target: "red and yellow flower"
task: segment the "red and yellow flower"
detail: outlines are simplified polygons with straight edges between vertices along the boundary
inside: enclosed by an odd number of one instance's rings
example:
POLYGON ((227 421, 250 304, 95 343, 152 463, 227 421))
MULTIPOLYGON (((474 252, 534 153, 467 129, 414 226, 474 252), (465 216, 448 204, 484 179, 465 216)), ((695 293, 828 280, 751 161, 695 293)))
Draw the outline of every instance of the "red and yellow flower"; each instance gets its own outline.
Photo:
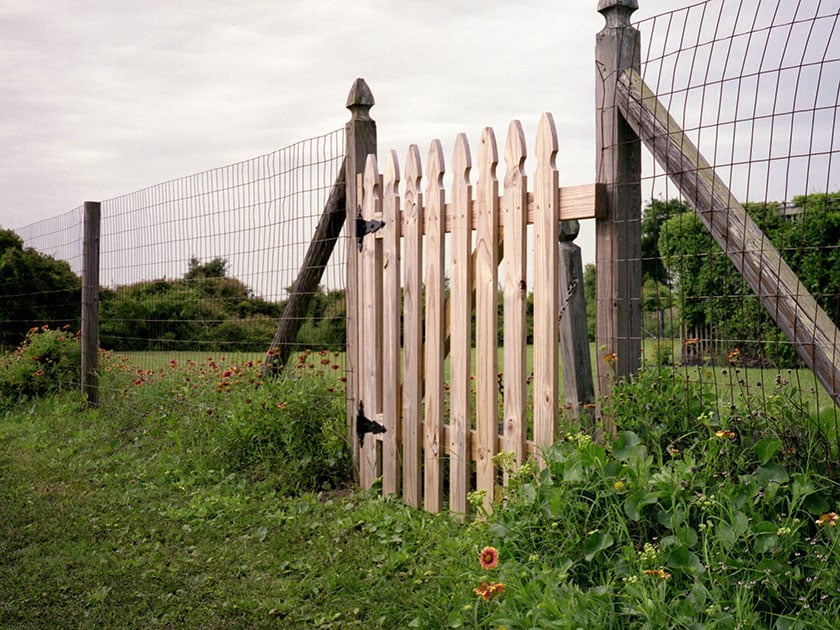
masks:
POLYGON ((498 566, 499 560, 499 554, 497 549, 488 545, 482 549, 480 553, 479 560, 481 567, 486 570, 491 570, 498 566))

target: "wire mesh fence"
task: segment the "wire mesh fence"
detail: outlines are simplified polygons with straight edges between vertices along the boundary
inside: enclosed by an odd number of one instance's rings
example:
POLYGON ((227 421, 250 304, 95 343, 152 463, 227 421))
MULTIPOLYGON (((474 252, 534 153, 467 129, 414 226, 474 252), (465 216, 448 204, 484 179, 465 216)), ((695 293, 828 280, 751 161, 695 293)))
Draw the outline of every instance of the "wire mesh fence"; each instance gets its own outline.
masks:
MULTIPOLYGON (((730 0, 709 0, 638 23, 642 36, 642 73, 645 81, 761 230, 759 238, 745 234, 739 241, 724 243, 737 262, 771 243, 797 276, 796 300, 810 293, 836 326, 840 321, 840 185, 838 119, 840 84, 840 39, 837 32, 840 15, 836 3, 813 0, 744 3, 730 0)), ((763 307, 719 244, 702 224, 691 205, 662 166, 645 151, 642 187, 643 350, 647 365, 679 366, 670 376, 704 382, 731 413, 768 413, 779 396, 792 397, 804 412, 822 416, 824 429, 837 437, 838 420, 835 405, 801 358, 808 348, 798 347, 775 324, 772 310, 763 307)), ((764 302, 781 298, 771 289, 764 302)), ((775 270, 759 268, 758 274, 771 275, 775 270)))
MULTIPOLYGON (((102 202, 100 244, 100 344, 105 352, 118 355, 141 376, 180 362, 211 365, 260 364, 270 344, 318 222, 341 170, 344 157, 344 129, 339 129, 242 162, 166 182, 102 202)), ((67 272, 72 288, 51 288, 42 282, 27 283, 25 293, 2 289, 4 344, 14 348, 32 326, 79 328, 80 282, 82 271, 83 214, 80 209, 17 229, 24 250, 50 257, 67 272)), ((299 334, 289 342, 296 349, 329 353, 331 367, 341 362, 344 340, 344 238, 338 238, 333 252, 308 300, 309 308, 299 315, 299 334)))
MULTIPOLYGON (((797 294, 812 295, 836 326, 840 319, 840 174, 837 167, 840 90, 840 45, 837 3, 813 0, 744 3, 733 0, 708 0, 640 22, 642 77, 762 231, 759 241, 771 243, 798 276, 797 294)), ((262 360, 319 219, 340 176, 345 150, 343 129, 246 161, 164 183, 103 202, 101 245, 101 347, 126 354, 147 370, 180 358, 237 356, 245 360, 262 360)), ((716 399, 766 412, 783 389, 805 410, 823 416, 836 437, 839 421, 832 401, 802 359, 803 349, 784 335, 705 227, 666 169, 643 151, 641 239, 643 363, 652 367, 668 366, 668 378, 698 381, 709 387, 716 399)), ((294 347, 341 354, 345 339, 345 239, 340 239, 301 323, 294 347)), ((78 316, 78 294, 31 284, 27 291, 3 292, 4 332, 18 326, 74 323, 78 316), (47 306, 59 301, 59 310, 23 312, 18 306, 34 294, 47 306)), ((66 263, 75 274, 81 273, 81 211, 77 210, 17 230, 25 244, 66 263)), ((728 243, 736 258, 762 246, 759 242, 728 243)), ((340 357, 318 359, 334 366, 340 357)), ((0 344, 15 345, 11 336, 0 344)))
MULTIPOLYGON (((342 130, 307 140, 257 158, 144 189, 103 203, 101 278, 107 289, 102 296, 102 346, 107 348, 164 352, 204 350, 264 353, 270 343, 276 323, 341 166, 344 134, 342 130)), ((322 281, 323 295, 343 289, 340 249, 325 271, 322 281)), ((329 340, 305 339, 316 346, 329 340)), ((335 312, 332 319, 343 319, 343 313, 335 312)))

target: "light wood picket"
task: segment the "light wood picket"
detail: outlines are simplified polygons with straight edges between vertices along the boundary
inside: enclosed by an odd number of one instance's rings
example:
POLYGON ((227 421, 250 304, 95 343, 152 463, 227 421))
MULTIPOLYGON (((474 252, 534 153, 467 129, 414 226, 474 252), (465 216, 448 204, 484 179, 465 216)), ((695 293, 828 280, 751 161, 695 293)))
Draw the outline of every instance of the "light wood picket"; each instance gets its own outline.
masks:
POLYGON ((404 199, 405 275, 404 294, 404 333, 403 348, 405 369, 403 391, 403 499, 409 505, 420 508, 422 497, 421 458, 423 379, 423 322, 422 303, 423 267, 422 244, 424 220, 422 195, 420 185, 422 170, 419 151, 417 145, 411 145, 408 152, 406 167, 406 181, 404 199))
POLYGON ((467 492, 470 480, 469 433, 471 422, 471 351, 472 347, 471 316, 472 271, 471 267, 472 249, 472 187, 469 180, 471 161, 466 135, 459 134, 456 141, 453 156, 451 255, 450 272, 451 276, 450 319, 451 324, 450 415, 450 480, 450 510, 460 513, 467 513, 467 492))
MULTIPOLYGON (((366 273, 371 269, 377 270, 381 268, 382 253, 381 240, 373 238, 363 239, 363 246, 359 261, 360 285, 360 301, 363 311, 361 319, 362 329, 359 334, 363 364, 361 372, 361 387, 364 416, 376 421, 381 420, 382 350, 382 303, 380 297, 382 293, 382 273, 366 273)), ((363 177, 364 189, 362 203, 364 216, 373 218, 381 216, 381 179, 378 172, 376 157, 370 154, 367 159, 363 177)), ((370 485, 378 475, 378 441, 371 435, 365 439, 360 455, 360 480, 363 485, 370 485)))
POLYGON ((559 300, 558 291, 558 266, 557 245, 559 237, 559 223, 556 218, 556 209, 558 205, 559 175, 555 166, 555 159, 558 149, 554 121, 550 114, 543 114, 539 125, 536 144, 536 157, 538 165, 534 182, 534 229, 535 265, 534 286, 534 428, 534 442, 542 447, 554 443, 559 391, 558 380, 558 321, 559 300))
POLYGON ((443 150, 440 141, 434 140, 430 146, 427 167, 427 187, 425 197, 426 238, 425 283, 426 294, 425 341, 424 474, 424 508, 430 512, 439 512, 442 507, 444 433, 444 294, 445 254, 444 250, 445 228, 444 219, 445 193, 443 184, 444 170, 443 150))
POLYGON ((479 173, 477 187, 476 212, 477 217, 476 266, 476 412, 477 443, 476 486, 478 491, 485 491, 484 508, 491 509, 496 482, 496 476, 491 460, 497 449, 498 401, 497 377, 498 371, 497 311, 499 248, 499 209, 498 182, 495 171, 498 160, 498 152, 492 129, 486 128, 482 135, 479 150, 479 173))
POLYGON ((524 460, 526 444, 526 427, 524 422, 526 406, 526 312, 528 291, 527 280, 527 241, 526 236, 527 222, 527 177, 523 171, 527 152, 522 128, 517 120, 509 125, 505 146, 506 171, 501 213, 504 218, 504 234, 506 251, 504 281, 504 388, 504 442, 506 450, 514 453, 517 463, 524 460))
POLYGON ((382 491, 387 496, 398 492, 400 483, 399 455, 401 404, 400 388, 401 384, 400 316, 400 291, 401 283, 400 242, 401 238, 400 201, 398 191, 400 177, 397 157, 395 151, 389 151, 386 161, 383 182, 382 211, 384 224, 383 235, 383 341, 382 373, 383 383, 383 425, 386 430, 383 436, 382 467, 382 491))

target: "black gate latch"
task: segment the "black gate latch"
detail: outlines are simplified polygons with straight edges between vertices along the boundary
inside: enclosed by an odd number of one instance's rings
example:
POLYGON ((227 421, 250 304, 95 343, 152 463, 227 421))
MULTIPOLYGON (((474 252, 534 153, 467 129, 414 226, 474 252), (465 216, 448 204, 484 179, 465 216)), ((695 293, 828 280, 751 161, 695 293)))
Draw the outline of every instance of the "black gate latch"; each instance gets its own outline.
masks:
POLYGON ((377 434, 386 432, 386 428, 381 424, 364 416, 363 403, 364 402, 360 401, 356 421, 356 430, 360 447, 363 447, 364 443, 364 435, 367 433, 377 434))
POLYGON ((386 224, 383 221, 377 220, 368 221, 364 219, 363 220, 361 207, 358 207, 355 222, 355 235, 357 242, 358 250, 362 252, 363 244, 363 237, 368 234, 374 233, 380 229, 386 224))

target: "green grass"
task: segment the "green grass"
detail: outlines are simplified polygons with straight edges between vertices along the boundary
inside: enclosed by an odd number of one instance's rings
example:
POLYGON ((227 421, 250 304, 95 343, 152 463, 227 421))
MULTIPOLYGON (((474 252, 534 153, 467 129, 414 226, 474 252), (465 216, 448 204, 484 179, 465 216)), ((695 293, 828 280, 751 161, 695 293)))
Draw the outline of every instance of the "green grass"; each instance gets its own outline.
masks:
POLYGON ((407 627, 432 627, 473 602, 472 583, 464 579, 476 550, 475 536, 454 518, 430 515, 347 488, 290 494, 256 465, 236 472, 210 467, 195 452, 203 426, 161 416, 135 399, 136 418, 124 406, 116 418, 112 409, 84 410, 78 395, 62 395, 25 404, 0 419, 0 617, 0 628, 108 628, 407 627))
POLYGON ((104 359, 102 407, 88 410, 78 393, 61 392, 4 402, 0 426, 0 628, 458 628, 826 628, 840 619, 840 524, 836 524, 838 453, 791 383, 767 383, 757 401, 751 393, 722 403, 711 382, 701 385, 667 371, 649 370, 617 390, 611 411, 625 430, 613 444, 600 445, 574 431, 544 454, 544 469, 530 463, 518 468, 504 454, 495 460, 510 482, 492 514, 464 522, 447 514, 433 515, 349 487, 339 360, 334 354, 305 353, 282 379, 261 382, 258 368, 219 357, 162 357, 159 368, 141 370, 119 358, 104 359), (498 550, 499 565, 481 569, 479 551, 488 545, 498 550))

